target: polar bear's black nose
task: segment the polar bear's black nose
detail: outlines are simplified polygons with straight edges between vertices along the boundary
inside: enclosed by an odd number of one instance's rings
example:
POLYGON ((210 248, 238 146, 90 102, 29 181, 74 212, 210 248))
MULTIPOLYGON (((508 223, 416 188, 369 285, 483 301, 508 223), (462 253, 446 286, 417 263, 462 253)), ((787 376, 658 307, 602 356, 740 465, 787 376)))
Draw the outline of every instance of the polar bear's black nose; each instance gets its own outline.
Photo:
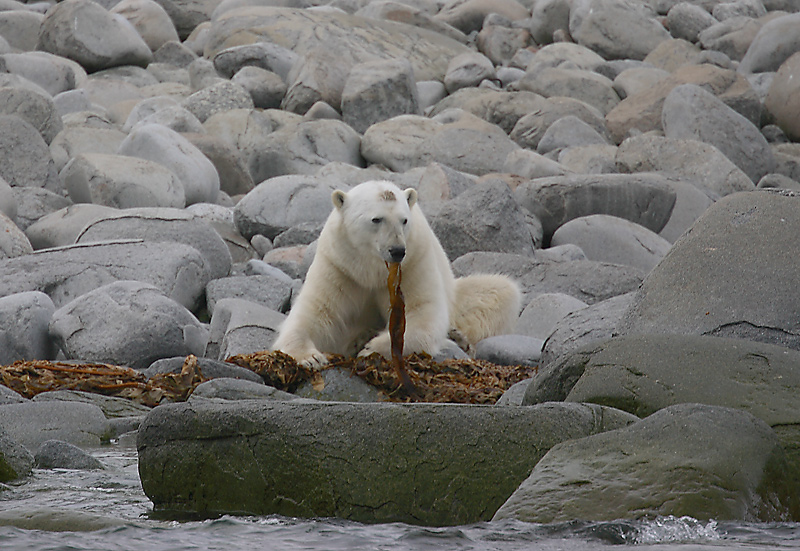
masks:
POLYGON ((405 247, 399 246, 389 247, 389 253, 393 262, 401 262, 405 255, 405 247))

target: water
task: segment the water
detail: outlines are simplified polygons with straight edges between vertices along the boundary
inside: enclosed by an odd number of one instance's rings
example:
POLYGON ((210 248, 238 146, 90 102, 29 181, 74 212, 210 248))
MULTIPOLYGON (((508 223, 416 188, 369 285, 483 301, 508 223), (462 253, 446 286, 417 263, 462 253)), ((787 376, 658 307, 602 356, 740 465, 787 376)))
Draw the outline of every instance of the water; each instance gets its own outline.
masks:
POLYGON ((274 516, 260 517, 225 517, 201 521, 161 520, 152 516, 152 504, 143 493, 138 479, 136 450, 130 447, 108 446, 92 451, 108 468, 102 471, 36 470, 31 480, 0 492, 0 550, 51 551, 118 551, 257 550, 370 551, 393 550, 514 551, 518 550, 567 551, 631 548, 637 551, 800 550, 800 523, 761 524, 702 522, 689 518, 666 518, 645 522, 624 521, 592 523, 580 522, 540 525, 511 521, 481 523, 458 527, 426 528, 397 523, 370 525, 332 519, 298 519, 274 516))

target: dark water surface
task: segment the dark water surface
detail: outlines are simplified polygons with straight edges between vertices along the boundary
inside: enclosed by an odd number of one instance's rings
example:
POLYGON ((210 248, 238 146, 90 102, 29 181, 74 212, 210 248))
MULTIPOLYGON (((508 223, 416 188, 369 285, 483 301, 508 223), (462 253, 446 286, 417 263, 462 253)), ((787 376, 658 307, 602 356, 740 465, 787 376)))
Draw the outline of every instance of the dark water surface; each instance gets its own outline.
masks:
POLYGON ((129 447, 109 446, 92 451, 108 468, 101 471, 36 470, 30 481, 0 491, 0 550, 61 551, 96 550, 100 551, 257 550, 306 550, 323 551, 346 550, 468 550, 513 551, 517 550, 568 551, 633 548, 637 550, 677 551, 748 550, 800 550, 800 523, 760 524, 701 522, 688 518, 666 518, 644 522, 625 521, 594 523, 581 522, 541 525, 510 521, 481 523, 459 527, 425 528, 397 523, 370 525, 332 519, 298 519, 282 517, 224 517, 213 520, 177 522, 151 519, 152 504, 143 493, 138 478, 136 449, 129 447))

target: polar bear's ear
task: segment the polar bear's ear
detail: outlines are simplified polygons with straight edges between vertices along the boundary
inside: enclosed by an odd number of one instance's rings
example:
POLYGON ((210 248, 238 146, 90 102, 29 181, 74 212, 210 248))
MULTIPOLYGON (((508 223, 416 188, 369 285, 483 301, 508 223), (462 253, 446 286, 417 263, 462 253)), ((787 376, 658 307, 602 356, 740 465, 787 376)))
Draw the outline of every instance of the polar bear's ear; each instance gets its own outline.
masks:
POLYGON ((412 188, 405 189, 405 195, 410 209, 412 207, 417 203, 418 195, 416 190, 412 188))
POLYGON ((340 190, 337 190, 332 193, 332 200, 333 206, 337 209, 341 209, 343 206, 345 201, 346 193, 340 190))

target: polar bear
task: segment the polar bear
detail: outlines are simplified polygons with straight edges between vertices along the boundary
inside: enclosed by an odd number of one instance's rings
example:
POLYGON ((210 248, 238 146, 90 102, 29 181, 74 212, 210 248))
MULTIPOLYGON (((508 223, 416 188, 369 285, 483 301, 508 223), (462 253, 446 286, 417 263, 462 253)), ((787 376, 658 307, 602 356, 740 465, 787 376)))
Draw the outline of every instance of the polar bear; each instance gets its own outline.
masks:
POLYGON ((272 349, 285 352, 304 365, 317 368, 327 363, 326 354, 351 354, 359 350, 353 346, 366 334, 376 334, 358 354, 367 355, 377 352, 387 358, 391 357, 391 345, 387 327, 390 304, 387 283, 387 263, 401 262, 401 287, 405 301, 406 327, 403 354, 426 352, 433 355, 440 350, 453 328, 471 344, 489 336, 510 332, 517 319, 520 305, 520 292, 516 283, 502 275, 476 275, 456 279, 444 250, 428 224, 417 202, 417 192, 413 189, 402 190, 388 181, 369 181, 356 186, 347 192, 338 190, 332 193, 333 208, 319 237, 316 253, 300 293, 283 323, 272 349))

